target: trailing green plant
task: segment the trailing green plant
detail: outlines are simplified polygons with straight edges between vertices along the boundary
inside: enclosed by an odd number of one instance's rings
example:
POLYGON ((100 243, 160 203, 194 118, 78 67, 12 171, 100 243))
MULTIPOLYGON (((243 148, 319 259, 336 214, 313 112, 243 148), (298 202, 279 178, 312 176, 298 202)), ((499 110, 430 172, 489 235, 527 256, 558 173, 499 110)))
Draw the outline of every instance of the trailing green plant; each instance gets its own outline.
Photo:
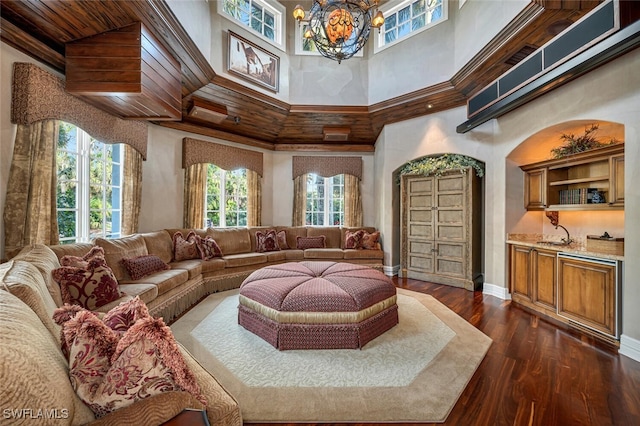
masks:
POLYGON ((408 162, 400 169, 399 176, 407 174, 430 175, 440 176, 443 173, 450 170, 460 170, 461 173, 466 173, 468 167, 473 168, 478 177, 484 177, 484 163, 478 161, 471 157, 459 154, 444 154, 437 156, 430 156, 408 162))
POLYGON ((565 143, 559 147, 551 149, 551 153, 554 159, 562 158, 574 154, 587 151, 620 142, 616 138, 611 138, 606 142, 600 142, 596 136, 599 125, 597 124, 592 124, 591 126, 585 128, 584 134, 577 136, 572 133, 565 133, 561 134, 560 139, 565 143))

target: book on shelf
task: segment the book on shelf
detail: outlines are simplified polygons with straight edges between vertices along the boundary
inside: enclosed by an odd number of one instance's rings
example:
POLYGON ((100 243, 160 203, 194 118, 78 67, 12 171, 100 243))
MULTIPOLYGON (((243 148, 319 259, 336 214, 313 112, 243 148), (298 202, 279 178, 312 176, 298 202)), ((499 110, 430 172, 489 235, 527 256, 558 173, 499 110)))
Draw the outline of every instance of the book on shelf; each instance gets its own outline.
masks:
POLYGON ((598 196, 599 192, 597 188, 576 188, 574 189, 567 189, 559 191, 559 204, 590 204, 594 202, 594 200, 598 200, 598 196))

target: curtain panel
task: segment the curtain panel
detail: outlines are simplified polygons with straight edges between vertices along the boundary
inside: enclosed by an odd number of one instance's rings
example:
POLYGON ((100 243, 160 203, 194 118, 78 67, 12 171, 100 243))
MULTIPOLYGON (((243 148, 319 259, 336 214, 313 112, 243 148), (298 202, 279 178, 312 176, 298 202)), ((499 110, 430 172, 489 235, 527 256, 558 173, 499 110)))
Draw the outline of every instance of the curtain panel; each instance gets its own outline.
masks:
POLYGON ((307 174, 303 174, 294 178, 293 210, 292 215, 292 226, 304 226, 306 222, 306 213, 307 183, 307 174))
POLYGON ((9 259, 24 246, 39 243, 49 245, 58 244, 59 238, 57 220, 57 203, 56 142, 58 131, 57 120, 45 120, 28 125, 18 124, 8 182, 3 218, 5 233, 5 254, 9 259))
POLYGON ((191 229, 199 229, 204 228, 206 187, 207 179, 207 169, 208 165, 204 163, 196 163, 185 169, 183 212, 183 227, 191 229))
POLYGON ((361 227, 363 224, 363 216, 361 195, 360 188, 360 180, 358 177, 348 174, 344 174, 344 221, 343 225, 347 227, 361 227))
POLYGON ((248 192, 247 221, 247 226, 252 227, 261 226, 262 191, 261 178, 259 174, 253 170, 247 169, 247 188, 248 192))
POLYGON ((139 152, 129 145, 125 143, 124 148, 124 164, 122 190, 122 224, 121 235, 129 235, 138 232, 140 210, 141 202, 143 157, 139 152))

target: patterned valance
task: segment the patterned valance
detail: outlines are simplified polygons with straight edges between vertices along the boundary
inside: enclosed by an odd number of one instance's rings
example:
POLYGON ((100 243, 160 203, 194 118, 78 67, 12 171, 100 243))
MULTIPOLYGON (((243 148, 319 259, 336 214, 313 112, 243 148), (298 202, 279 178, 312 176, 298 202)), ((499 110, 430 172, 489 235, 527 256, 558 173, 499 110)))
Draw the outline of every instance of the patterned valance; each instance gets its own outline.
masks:
POLYGON ((244 168, 255 171, 261 176, 263 176, 263 154, 260 152, 248 150, 220 144, 189 138, 183 138, 183 168, 187 168, 193 164, 202 163, 211 163, 225 170, 234 170, 240 168, 244 168))
POLYGON ((314 173, 324 177, 329 177, 341 174, 347 174, 355 176, 361 180, 362 178, 362 158, 351 156, 293 156, 292 173, 292 178, 294 179, 299 176, 306 173, 314 173))
POLYGON ((36 122, 48 119, 62 120, 76 125, 84 130, 97 140, 106 143, 124 143, 134 147, 146 160, 148 126, 145 122, 121 119, 99 109, 67 93, 64 88, 64 80, 30 63, 24 63, 16 62, 13 68, 13 76, 11 121, 15 124, 31 125, 36 122))

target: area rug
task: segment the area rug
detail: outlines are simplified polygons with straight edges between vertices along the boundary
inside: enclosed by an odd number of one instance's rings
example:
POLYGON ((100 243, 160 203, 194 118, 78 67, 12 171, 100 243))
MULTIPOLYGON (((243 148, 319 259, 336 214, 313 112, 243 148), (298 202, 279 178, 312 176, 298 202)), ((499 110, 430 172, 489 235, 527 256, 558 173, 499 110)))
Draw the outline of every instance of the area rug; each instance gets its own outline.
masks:
POLYGON ((399 324, 360 349, 279 351, 257 336, 237 324, 238 290, 212 294, 171 326, 176 337, 195 357, 238 401, 245 422, 444 422, 491 344, 491 339, 433 298, 424 294, 398 289, 399 324))

